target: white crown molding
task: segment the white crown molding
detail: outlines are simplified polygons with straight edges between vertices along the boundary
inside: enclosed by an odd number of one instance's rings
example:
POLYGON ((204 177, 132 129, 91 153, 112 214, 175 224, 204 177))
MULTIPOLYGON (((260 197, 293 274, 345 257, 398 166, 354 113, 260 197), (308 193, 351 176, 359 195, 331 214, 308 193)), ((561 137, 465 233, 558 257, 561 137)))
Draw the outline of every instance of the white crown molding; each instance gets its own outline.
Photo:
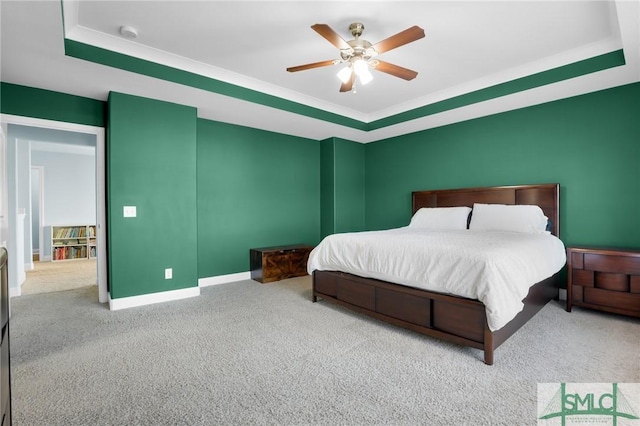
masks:
POLYGON ((371 115, 371 122, 376 120, 434 103, 515 80, 587 59, 608 53, 622 48, 621 39, 612 37, 611 38, 566 52, 545 58, 541 60, 505 70, 437 92, 428 96, 417 98, 405 103, 396 105, 377 112, 371 115))

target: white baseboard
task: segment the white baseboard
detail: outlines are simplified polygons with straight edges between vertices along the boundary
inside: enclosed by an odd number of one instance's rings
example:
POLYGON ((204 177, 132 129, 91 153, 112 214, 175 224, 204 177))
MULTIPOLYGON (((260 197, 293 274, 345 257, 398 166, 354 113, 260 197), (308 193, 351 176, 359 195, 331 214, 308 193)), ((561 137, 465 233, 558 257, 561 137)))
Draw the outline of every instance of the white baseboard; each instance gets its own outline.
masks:
POLYGON ((198 287, 162 292, 154 293, 143 295, 112 299, 109 293, 108 299, 110 310, 117 310, 176 300, 192 297, 196 297, 200 295, 200 288, 215 285, 239 281, 247 280, 251 278, 250 271, 224 275, 212 277, 202 278, 198 280, 198 287))
POLYGON ((21 287, 9 287, 9 298, 12 298, 21 296, 21 287))
POLYGON ((29 263, 25 263, 24 268, 25 271, 30 271, 34 269, 35 267, 34 263, 32 262, 27 262, 29 263))
POLYGON ((204 287, 221 284, 251 279, 250 271, 245 272, 230 274, 211 277, 203 278, 199 278, 198 283, 199 287, 204 287))
POLYGON ((52 259, 51 255, 44 256, 44 255, 40 257, 40 261, 51 261, 52 259))
POLYGON ((199 287, 191 287, 189 288, 148 294, 114 299, 111 298, 110 293, 108 298, 110 310, 117 310, 165 302, 178 300, 192 297, 196 297, 200 295, 200 291, 199 287))

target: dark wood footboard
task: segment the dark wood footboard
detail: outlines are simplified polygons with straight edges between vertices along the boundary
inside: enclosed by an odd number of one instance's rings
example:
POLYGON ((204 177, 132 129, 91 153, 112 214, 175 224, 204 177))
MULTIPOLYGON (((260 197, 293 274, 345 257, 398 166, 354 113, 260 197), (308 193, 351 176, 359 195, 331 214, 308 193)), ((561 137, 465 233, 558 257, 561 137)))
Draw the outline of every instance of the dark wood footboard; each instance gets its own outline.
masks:
POLYGON ((514 319, 501 329, 494 332, 490 331, 487 324, 485 306, 480 301, 413 288, 336 271, 313 271, 313 301, 320 297, 328 301, 392 324, 434 337, 458 344, 483 350, 485 364, 492 365, 494 361, 494 350, 504 342, 551 300, 557 296, 557 275, 532 286, 528 295, 524 300, 525 307, 514 319))

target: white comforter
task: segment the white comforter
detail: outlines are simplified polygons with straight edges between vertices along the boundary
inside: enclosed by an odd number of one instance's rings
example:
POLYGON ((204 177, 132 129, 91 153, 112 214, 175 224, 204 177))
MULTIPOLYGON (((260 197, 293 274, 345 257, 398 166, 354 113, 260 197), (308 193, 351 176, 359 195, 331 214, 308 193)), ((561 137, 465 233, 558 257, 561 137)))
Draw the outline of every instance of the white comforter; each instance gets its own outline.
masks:
POLYGON ((479 300, 485 304, 489 328, 494 331, 506 325, 524 307, 522 302, 532 285, 551 276, 560 270, 566 262, 565 248, 561 240, 550 234, 464 230, 456 231, 431 231, 406 227, 391 230, 335 234, 327 237, 310 253, 307 270, 310 274, 315 270, 334 270, 405 285, 479 300))

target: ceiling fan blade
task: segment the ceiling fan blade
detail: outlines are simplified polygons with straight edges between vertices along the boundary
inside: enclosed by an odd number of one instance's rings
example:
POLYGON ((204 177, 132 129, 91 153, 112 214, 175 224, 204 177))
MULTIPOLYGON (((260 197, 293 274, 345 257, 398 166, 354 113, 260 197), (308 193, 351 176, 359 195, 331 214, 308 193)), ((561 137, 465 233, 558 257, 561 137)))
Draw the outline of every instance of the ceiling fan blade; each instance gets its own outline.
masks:
POLYGON ((379 61, 375 67, 376 70, 401 78, 405 80, 411 80, 415 78, 418 74, 417 72, 409 69, 405 68, 386 62, 377 60, 379 61))
POLYGON ((423 29, 417 26, 412 27, 407 29, 377 43, 372 46, 379 54, 388 51, 419 39, 425 37, 425 34, 423 29))
POLYGON ((342 84, 339 91, 342 92, 346 92, 351 91, 355 82, 356 76, 355 72, 351 71, 351 78, 347 82, 342 84))
POLYGON ((310 27, 327 40, 332 44, 339 49, 350 49, 349 44, 337 33, 326 24, 315 24, 310 27))
POLYGON ((287 68, 286 70, 290 72, 294 72, 306 70, 316 68, 333 65, 336 63, 336 60, 325 60, 327 61, 323 61, 296 66, 287 68))

